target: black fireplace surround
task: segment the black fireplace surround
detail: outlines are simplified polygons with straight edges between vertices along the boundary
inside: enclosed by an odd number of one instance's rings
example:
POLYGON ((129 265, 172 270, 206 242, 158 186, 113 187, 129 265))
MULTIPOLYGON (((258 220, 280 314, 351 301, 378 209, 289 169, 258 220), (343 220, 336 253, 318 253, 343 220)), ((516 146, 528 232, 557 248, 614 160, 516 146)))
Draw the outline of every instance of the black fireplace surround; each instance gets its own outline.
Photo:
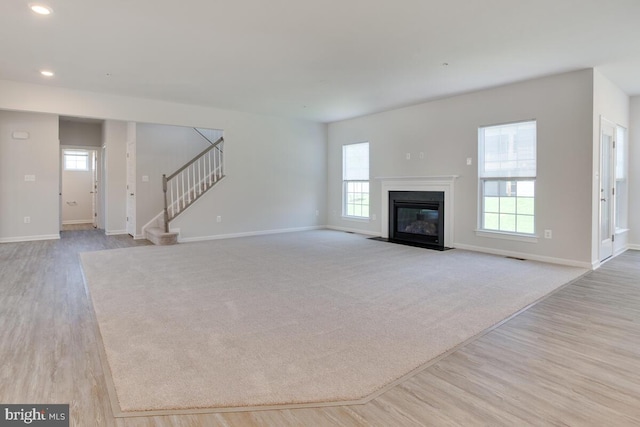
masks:
POLYGON ((444 192, 440 191, 389 191, 389 241, 399 243, 437 249, 444 249, 444 192))

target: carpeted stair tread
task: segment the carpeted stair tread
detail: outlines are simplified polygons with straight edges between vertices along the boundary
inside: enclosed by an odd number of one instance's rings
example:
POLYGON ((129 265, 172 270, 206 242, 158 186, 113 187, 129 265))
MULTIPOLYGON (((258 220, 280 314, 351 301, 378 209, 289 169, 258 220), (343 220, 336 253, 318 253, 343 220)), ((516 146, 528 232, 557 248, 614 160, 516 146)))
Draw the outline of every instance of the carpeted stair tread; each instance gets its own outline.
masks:
POLYGON ((157 227, 151 227, 146 229, 145 234, 145 238, 150 241, 155 245, 173 245, 178 243, 178 232, 165 232, 163 228, 157 227))

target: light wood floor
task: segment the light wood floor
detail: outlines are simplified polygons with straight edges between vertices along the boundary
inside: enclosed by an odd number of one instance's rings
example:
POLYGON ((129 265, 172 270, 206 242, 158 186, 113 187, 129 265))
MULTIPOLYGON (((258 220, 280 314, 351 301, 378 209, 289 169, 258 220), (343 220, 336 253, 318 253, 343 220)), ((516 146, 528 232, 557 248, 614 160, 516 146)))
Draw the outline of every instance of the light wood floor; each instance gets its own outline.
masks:
POLYGON ((123 236, 105 237, 100 230, 64 231, 59 241, 0 244, 0 403, 70 403, 72 426, 459 426, 640 426, 640 252, 628 251, 573 284, 565 287, 548 298, 365 405, 326 408, 159 417, 115 418, 111 414, 94 331, 95 326, 84 288, 78 257, 78 252, 148 244, 123 236))

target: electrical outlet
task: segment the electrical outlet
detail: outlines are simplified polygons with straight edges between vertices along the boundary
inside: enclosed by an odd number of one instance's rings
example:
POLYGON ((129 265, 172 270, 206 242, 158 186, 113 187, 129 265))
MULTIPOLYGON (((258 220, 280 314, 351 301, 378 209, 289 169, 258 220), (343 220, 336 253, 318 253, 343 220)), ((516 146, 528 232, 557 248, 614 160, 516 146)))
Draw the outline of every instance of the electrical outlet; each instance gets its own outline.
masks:
POLYGON ((551 239, 552 237, 552 230, 546 229, 548 230, 544 230, 544 238, 547 239, 551 239))
POLYGON ((411 159, 411 155, 410 153, 406 153, 406 160, 410 160, 411 159))
POLYGON ((472 158, 470 157, 469 156, 466 160, 466 164, 469 166, 470 165, 472 165, 472 158))
POLYGON ((24 218, 24 222, 25 224, 29 224, 31 222, 31 218, 29 216, 25 216, 24 218))
POLYGON ((222 218, 219 214, 216 218, 216 220, 218 223, 222 222, 222 218))

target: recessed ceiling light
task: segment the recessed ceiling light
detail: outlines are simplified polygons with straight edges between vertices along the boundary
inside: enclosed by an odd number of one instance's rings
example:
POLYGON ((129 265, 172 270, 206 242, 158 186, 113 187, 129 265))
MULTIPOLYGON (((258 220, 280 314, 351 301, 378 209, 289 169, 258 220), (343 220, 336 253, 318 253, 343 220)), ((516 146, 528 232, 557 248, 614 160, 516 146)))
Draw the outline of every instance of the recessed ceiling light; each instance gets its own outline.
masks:
POLYGON ((45 5, 41 4, 31 3, 30 5, 29 3, 29 8, 34 12, 41 15, 48 15, 52 13, 53 11, 51 8, 45 5))
POLYGON ((42 70, 41 69, 40 74, 47 77, 50 77, 54 76, 54 72, 47 70, 42 70))

